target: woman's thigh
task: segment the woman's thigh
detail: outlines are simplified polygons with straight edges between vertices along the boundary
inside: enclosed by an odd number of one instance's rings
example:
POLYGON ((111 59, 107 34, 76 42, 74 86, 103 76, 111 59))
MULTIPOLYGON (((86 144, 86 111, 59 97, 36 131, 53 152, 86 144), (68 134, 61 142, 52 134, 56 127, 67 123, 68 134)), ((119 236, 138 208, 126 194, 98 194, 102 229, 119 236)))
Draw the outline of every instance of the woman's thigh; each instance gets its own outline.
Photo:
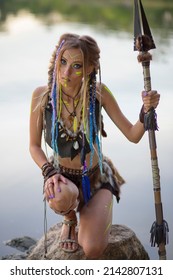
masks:
POLYGON ((105 247, 107 244, 112 222, 112 209, 113 199, 112 194, 109 190, 103 189, 101 189, 95 194, 89 202, 87 206, 86 204, 82 209, 80 213, 80 222, 78 235, 78 239, 79 243, 82 247, 87 246, 101 246, 105 247))

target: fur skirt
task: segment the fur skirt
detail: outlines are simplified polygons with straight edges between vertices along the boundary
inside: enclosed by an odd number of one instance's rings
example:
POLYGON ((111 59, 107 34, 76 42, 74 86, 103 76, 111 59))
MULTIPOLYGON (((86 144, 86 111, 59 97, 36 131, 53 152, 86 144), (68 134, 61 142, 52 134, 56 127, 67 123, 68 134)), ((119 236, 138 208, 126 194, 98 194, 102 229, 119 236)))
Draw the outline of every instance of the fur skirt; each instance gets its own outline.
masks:
MULTIPOLYGON (((102 175, 100 171, 99 165, 89 170, 88 175, 88 176, 90 180, 90 186, 91 192, 90 194, 91 198, 96 194, 99 189, 108 189, 116 198, 118 203, 120 199, 120 188, 125 182, 115 167, 110 159, 104 156, 103 158, 102 169, 102 175)), ((85 204, 82 191, 82 175, 81 170, 77 170, 64 167, 60 165, 59 164, 58 171, 58 172, 62 174, 62 175, 70 180, 78 187, 79 191, 79 195, 78 199, 79 203, 76 211, 80 211, 81 209, 85 204)))

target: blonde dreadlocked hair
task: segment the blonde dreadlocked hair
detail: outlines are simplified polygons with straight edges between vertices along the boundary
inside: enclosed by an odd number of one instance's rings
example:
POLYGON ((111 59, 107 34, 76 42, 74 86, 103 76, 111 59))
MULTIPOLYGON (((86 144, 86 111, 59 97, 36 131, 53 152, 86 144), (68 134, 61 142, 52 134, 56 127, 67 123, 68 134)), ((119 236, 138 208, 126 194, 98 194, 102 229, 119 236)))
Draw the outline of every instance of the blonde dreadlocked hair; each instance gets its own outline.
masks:
MULTIPOLYGON (((85 127, 85 116, 87 107, 86 104, 87 93, 89 94, 89 98, 95 99, 96 89, 96 74, 99 73, 100 86, 101 85, 100 64, 99 60, 100 58, 100 50, 96 42, 92 37, 85 35, 82 36, 74 34, 68 33, 64 33, 60 38, 58 43, 53 51, 48 70, 48 79, 47 88, 44 94, 44 107, 50 98, 51 98, 54 109, 52 127, 52 139, 56 139, 57 135, 55 135, 55 131, 53 130, 57 117, 57 112, 59 109, 58 104, 59 92, 60 86, 58 83, 58 72, 60 68, 60 64, 62 55, 63 55, 64 51, 73 48, 80 49, 83 57, 83 82, 82 86, 83 98, 83 124, 85 127), (92 73, 87 73, 88 66, 92 66, 92 73), (93 93, 88 89, 93 85, 93 93)), ((58 153, 58 148, 52 142, 52 147, 55 152, 58 153)), ((91 126, 94 127, 95 123, 91 126)), ((100 119, 100 125, 101 123, 101 117, 100 119)), ((90 144, 92 137, 91 135, 90 144)), ((95 127, 95 132, 97 130, 95 127)), ((99 143, 99 139, 97 142, 99 143)), ((91 150, 93 149, 91 146, 91 150)))

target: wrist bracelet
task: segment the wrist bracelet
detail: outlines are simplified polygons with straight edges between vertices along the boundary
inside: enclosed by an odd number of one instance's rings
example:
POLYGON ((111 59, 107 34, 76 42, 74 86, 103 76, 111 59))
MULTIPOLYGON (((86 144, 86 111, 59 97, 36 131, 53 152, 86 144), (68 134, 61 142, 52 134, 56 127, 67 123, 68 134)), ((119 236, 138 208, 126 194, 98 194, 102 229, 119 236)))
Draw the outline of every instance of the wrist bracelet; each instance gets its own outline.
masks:
POLYGON ((139 116, 139 119, 141 123, 144 123, 144 118, 146 113, 144 111, 144 104, 141 108, 139 116))
POLYGON ((41 167, 43 178, 44 176, 44 181, 45 181, 49 178, 57 173, 57 171, 51 163, 47 162, 41 167))

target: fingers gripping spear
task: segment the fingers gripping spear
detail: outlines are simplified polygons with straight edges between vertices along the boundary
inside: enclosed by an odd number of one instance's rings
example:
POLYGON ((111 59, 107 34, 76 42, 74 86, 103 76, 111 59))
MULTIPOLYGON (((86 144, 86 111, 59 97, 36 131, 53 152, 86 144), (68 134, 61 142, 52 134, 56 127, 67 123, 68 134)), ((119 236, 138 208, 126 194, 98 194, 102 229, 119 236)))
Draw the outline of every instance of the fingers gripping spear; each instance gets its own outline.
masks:
MULTIPOLYGON (((150 150, 151 158, 152 171, 153 181, 153 186, 155 205, 156 220, 153 224, 150 231, 151 235, 151 246, 155 246, 156 244, 159 248, 159 260, 166 260, 166 251, 165 246, 168 242, 168 231, 169 231, 167 222, 163 218, 163 209, 162 207, 161 196, 160 177, 158 163, 157 154, 157 150, 155 132, 158 129, 155 109, 153 107, 145 114, 144 123, 144 127, 148 132, 150 150)), ((142 5, 141 0, 134 0, 134 50, 139 51, 138 60, 142 65, 143 69, 144 83, 145 92, 151 91, 150 61, 152 60, 152 56, 149 52, 149 50, 156 48, 155 44, 152 37, 151 33, 144 10, 142 5)))

